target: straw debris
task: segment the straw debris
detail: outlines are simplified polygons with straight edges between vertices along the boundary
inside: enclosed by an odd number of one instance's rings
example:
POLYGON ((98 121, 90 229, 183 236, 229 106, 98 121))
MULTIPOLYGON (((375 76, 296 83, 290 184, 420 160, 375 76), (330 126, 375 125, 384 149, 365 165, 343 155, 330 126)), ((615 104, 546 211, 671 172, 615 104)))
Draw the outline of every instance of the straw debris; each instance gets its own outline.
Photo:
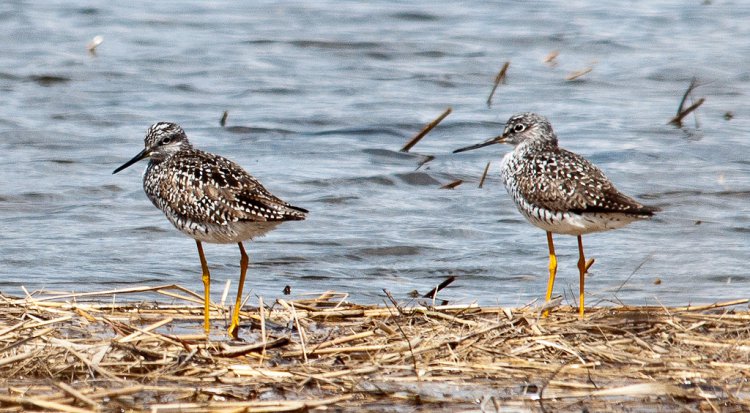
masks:
POLYGON ((487 176, 491 162, 489 161, 488 161, 485 167, 479 183, 478 188, 482 189, 487 176))
MULTIPOLYGON (((685 104, 687 100, 691 95, 694 89, 699 86, 697 79, 693 78, 690 84, 687 89, 683 95, 679 105, 677 111, 676 115, 668 123, 674 125, 677 127, 682 127, 682 122, 685 117, 689 114, 694 111, 705 102, 705 98, 699 98, 696 102, 692 103, 689 107, 685 108, 685 104)), ((698 122, 696 117, 696 128, 700 127, 697 122, 698 122)))
POLYGON ((454 189, 463 183, 463 180, 461 179, 456 179, 454 180, 439 187, 441 188, 438 189, 454 189))
POLYGON ((400 152, 407 152, 423 138, 443 120, 452 112, 452 108, 448 107, 436 118, 432 121, 426 125, 412 138, 400 149, 400 152))
POLYGON ((243 309, 241 335, 247 342, 228 341, 221 320, 227 319, 228 309, 214 304, 211 309, 215 330, 209 342, 201 332, 202 306, 198 295, 179 286, 169 285, 81 294, 34 293, 24 297, 0 296, 0 412, 31 410, 73 412, 121 411, 182 412, 294 412, 321 411, 334 406, 341 411, 387 410, 392 411, 556 411, 618 411, 650 409, 656 411, 749 411, 748 382, 750 375, 750 313, 745 300, 695 307, 637 307, 587 308, 587 318, 580 320, 574 307, 560 306, 547 318, 540 318, 540 308, 481 307, 475 304, 432 305, 422 302, 396 302, 392 296, 381 305, 364 305, 348 302, 346 294, 327 292, 310 298, 280 299, 268 307, 243 309))
POLYGON ((486 101, 487 107, 491 108, 494 95, 498 87, 501 83, 505 85, 507 72, 511 61, 506 61, 501 68, 497 74, 494 81, 493 86, 489 95, 486 101))

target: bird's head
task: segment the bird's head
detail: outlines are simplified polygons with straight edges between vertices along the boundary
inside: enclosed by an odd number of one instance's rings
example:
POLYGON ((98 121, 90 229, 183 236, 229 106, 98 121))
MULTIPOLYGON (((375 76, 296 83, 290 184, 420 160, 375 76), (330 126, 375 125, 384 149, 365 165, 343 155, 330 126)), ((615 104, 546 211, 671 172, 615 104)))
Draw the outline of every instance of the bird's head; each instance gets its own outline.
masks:
POLYGON ((455 150, 455 153, 476 149, 494 144, 505 143, 515 145, 527 143, 557 144, 557 139, 552 129, 550 122, 543 116, 530 112, 515 115, 509 118, 504 129, 503 133, 484 142, 455 150))
POLYGON ((179 125, 169 122, 159 122, 152 125, 148 130, 144 140, 144 144, 145 148, 133 158, 112 172, 116 173, 145 158, 149 158, 156 161, 161 161, 183 150, 190 149, 191 146, 184 131, 179 125))

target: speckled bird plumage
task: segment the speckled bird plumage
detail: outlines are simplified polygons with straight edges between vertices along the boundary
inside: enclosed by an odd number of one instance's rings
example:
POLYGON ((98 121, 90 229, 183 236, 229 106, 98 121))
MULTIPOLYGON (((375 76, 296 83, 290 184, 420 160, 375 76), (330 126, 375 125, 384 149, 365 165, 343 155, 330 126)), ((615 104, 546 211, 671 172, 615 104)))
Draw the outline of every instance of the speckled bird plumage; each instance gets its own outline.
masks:
POLYGON ((149 128, 144 141, 145 148, 133 158, 112 172, 116 173, 145 158, 150 159, 143 176, 143 187, 148 197, 155 206, 164 212, 169 221, 183 233, 195 239, 201 264, 204 289, 204 331, 208 335, 211 329, 210 318, 210 273, 201 242, 222 243, 237 243, 240 251, 240 276, 237 294, 228 329, 230 337, 239 338, 240 308, 242 304, 242 293, 249 260, 242 242, 263 235, 284 221, 305 219, 307 210, 290 205, 269 192, 252 176, 235 163, 223 157, 193 148, 184 131, 178 124, 160 121, 149 128))
POLYGON ((515 149, 504 156, 501 167, 501 178, 506 188, 520 211, 529 222, 547 231, 564 234, 575 235, 618 228, 636 220, 651 217, 656 209, 645 206, 617 190, 613 184, 599 168, 581 156, 559 147, 557 138, 548 120, 542 116, 532 113, 524 113, 510 118, 503 133, 503 141, 516 145, 515 149))
POLYGON ((145 155, 151 157, 143 176, 143 187, 148 197, 155 206, 164 212, 169 221, 180 231, 197 240, 215 243, 229 243, 247 240, 264 234, 283 221, 304 219, 306 210, 290 205, 269 192, 252 176, 235 163, 223 157, 193 148, 182 128, 174 123, 161 122, 150 126, 145 139, 145 155))
MULTIPOLYGON (((551 300, 557 269, 557 260, 552 233, 573 235, 577 236, 579 254, 578 266, 579 272, 579 316, 584 317, 585 301, 585 276, 593 260, 586 261, 582 240, 582 234, 619 228, 631 222, 653 216, 657 208, 645 206, 618 191, 601 170, 583 157, 559 147, 557 138, 548 120, 543 116, 532 113, 523 113, 510 117, 502 134, 485 142, 459 149, 453 152, 461 152, 501 143, 513 144, 516 148, 504 156, 501 165, 501 179, 521 214, 532 224, 546 231, 549 251, 549 276, 545 302, 551 300)), ((547 309, 541 315, 548 315, 547 309)))

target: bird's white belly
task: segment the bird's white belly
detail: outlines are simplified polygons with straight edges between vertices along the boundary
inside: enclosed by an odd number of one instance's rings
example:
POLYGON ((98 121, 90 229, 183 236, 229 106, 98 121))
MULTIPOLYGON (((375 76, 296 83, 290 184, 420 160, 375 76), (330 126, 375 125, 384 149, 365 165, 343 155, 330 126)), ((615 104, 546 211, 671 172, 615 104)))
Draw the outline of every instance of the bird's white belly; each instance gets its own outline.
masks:
POLYGON ((578 235, 620 228, 632 222, 643 218, 635 215, 620 213, 604 213, 588 212, 580 213, 557 211, 553 211, 528 202, 521 194, 518 188, 515 184, 515 180, 511 178, 512 171, 510 165, 513 154, 512 152, 504 156, 501 165, 501 177, 508 192, 521 214, 532 224, 546 231, 559 234, 578 235))
POLYGON ((218 225, 216 224, 195 222, 181 218, 174 218, 168 215, 167 216, 170 222, 183 233, 192 238, 203 242, 224 244, 225 243, 235 243, 253 239, 264 235, 283 222, 277 221, 256 222, 246 221, 232 222, 227 225, 218 225))
POLYGON ((580 214, 564 212, 554 212, 539 208, 528 211, 519 207, 519 210, 530 223, 546 231, 554 233, 572 235, 580 235, 595 232, 605 231, 622 227, 638 219, 636 216, 619 213, 584 213, 580 214))

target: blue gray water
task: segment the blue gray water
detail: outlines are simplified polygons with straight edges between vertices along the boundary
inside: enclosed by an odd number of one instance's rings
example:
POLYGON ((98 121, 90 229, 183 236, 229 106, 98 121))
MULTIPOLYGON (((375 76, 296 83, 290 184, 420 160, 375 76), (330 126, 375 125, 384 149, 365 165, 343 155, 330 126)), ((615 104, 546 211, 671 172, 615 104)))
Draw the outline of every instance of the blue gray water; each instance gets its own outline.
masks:
MULTIPOLYGON (((546 284, 547 250, 544 233, 522 220, 498 179, 499 158, 511 148, 495 146, 454 156, 451 150, 497 135, 511 113, 537 111, 550 117, 563 146, 593 160, 625 192, 665 210, 655 219, 620 230, 583 237, 589 256, 598 258, 587 284, 591 303, 619 301, 630 304, 688 304, 750 296, 750 154, 750 4, 741 1, 561 2, 431 2, 420 5, 398 2, 130 2, 49 1, 0 3, 0 291, 18 294, 25 288, 84 292, 173 282, 201 291, 200 268, 194 242, 176 231, 148 201, 141 189, 142 163, 114 176, 111 171, 141 150, 146 127, 159 120, 180 122, 196 146, 235 159, 281 198, 312 211, 307 221, 289 223, 247 246, 252 260, 247 289, 271 301, 289 284, 295 294, 332 289, 347 292, 359 301, 382 302, 385 287, 401 300, 412 290, 425 292, 451 274, 459 277, 441 296, 454 302, 517 305, 541 298, 546 284), (707 100, 681 129, 667 124, 693 76, 701 83, 692 96, 707 100), (454 111, 407 155, 397 152, 404 142, 449 106, 454 111), (498 69, 511 60, 507 83, 498 88, 491 109, 485 103, 498 69), (567 74, 590 66, 594 70, 576 81, 565 81, 567 74), (84 47, 97 34, 105 39, 92 56, 84 47), (493 162, 483 190, 476 186, 487 160, 493 162), (438 188, 456 178, 466 182, 452 191, 438 188), (559 51, 555 67, 542 61, 554 50, 559 51), (227 128, 220 128, 219 119, 228 110, 227 128), (436 159, 418 168, 426 154, 436 159)), ((226 279, 237 279, 239 257, 235 245, 206 245, 206 251, 217 297, 226 279)), ((575 238, 559 235, 557 242, 560 265, 557 293, 578 291, 575 238)))

